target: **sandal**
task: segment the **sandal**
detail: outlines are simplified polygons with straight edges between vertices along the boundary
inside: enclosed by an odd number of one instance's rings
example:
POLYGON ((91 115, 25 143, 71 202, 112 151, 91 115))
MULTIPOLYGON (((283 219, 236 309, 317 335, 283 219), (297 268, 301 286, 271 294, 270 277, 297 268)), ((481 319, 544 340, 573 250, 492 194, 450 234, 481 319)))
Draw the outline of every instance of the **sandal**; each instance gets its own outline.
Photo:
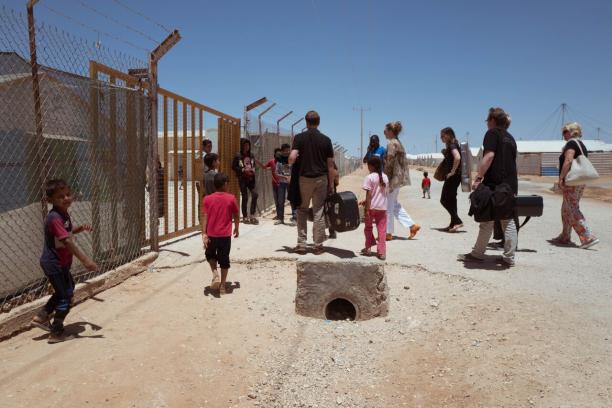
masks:
POLYGON ((361 255, 366 256, 372 256, 372 254, 370 250, 365 248, 360 251, 360 252, 361 255))
POLYGON ((464 225, 462 224, 457 224, 450 228, 449 228, 448 232, 453 233, 454 233, 458 232, 461 227, 462 229, 464 225))
POLYGON ((314 248, 313 253, 315 255, 321 255, 325 252, 322 246, 318 246, 314 248))
POLYGON ((300 255, 305 255, 307 252, 306 248, 302 246, 298 246, 294 248, 293 252, 300 255))
POLYGON ((563 245, 569 245, 571 242, 571 240, 565 238, 560 235, 550 240, 553 243, 563 245))
POLYGON ((378 254, 376 255, 379 260, 384 261, 386 260, 386 256, 382 254, 378 254))

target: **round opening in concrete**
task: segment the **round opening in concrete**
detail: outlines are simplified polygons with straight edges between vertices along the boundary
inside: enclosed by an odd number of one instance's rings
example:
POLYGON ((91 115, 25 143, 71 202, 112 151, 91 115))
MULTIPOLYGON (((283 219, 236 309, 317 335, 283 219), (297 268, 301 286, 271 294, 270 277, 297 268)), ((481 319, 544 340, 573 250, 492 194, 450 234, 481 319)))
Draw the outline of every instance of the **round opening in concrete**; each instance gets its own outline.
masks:
POLYGON ((325 310, 325 315, 326 319, 331 320, 348 320, 353 321, 356 317, 356 309, 354 305, 349 301, 345 299, 341 298, 336 298, 328 303, 325 310))

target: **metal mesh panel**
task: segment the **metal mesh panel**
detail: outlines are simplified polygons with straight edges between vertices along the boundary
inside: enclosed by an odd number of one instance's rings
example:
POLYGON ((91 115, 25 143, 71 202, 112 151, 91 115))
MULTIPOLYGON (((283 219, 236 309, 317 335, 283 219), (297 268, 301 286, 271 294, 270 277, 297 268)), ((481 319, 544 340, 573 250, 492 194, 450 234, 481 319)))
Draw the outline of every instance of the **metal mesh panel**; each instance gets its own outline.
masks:
POLYGON ((147 208, 145 194, 149 114, 145 94, 136 86, 101 73, 91 80, 90 61, 95 60, 125 72, 130 68, 147 67, 144 62, 89 43, 47 25, 36 26, 38 61, 39 66, 37 78, 32 75, 26 17, 2 6, 0 12, 0 309, 4 313, 15 306, 47 294, 48 288, 39 264, 43 241, 43 220, 48 208, 44 200, 44 182, 54 178, 63 178, 70 184, 74 201, 70 209, 73 225, 93 224, 93 231, 75 236, 76 244, 99 265, 99 272, 88 272, 75 258, 72 271, 77 281, 83 281, 131 260, 142 254, 146 238, 145 223, 147 208), (40 106, 41 132, 37 131, 35 104, 38 100, 40 106), (36 81, 39 85, 39 93, 34 92, 36 81))
MULTIPOLYGON (((292 134, 291 130, 281 128, 277 130, 277 125, 258 118, 258 113, 248 113, 248 119, 246 133, 252 144, 252 151, 255 157, 261 164, 265 164, 274 157, 274 149, 279 148, 285 143, 292 145, 292 134)), ((256 172, 256 190, 258 194, 258 210, 260 214, 268 210, 273 209, 275 204, 272 183, 272 177, 270 169, 263 169, 260 165, 256 172)), ((339 171, 340 176, 344 176, 358 169, 361 163, 360 159, 347 156, 346 151, 342 146, 335 144, 334 151, 334 159, 339 171)), ((298 128, 294 129, 294 133, 297 134, 303 130, 303 121, 298 128)))

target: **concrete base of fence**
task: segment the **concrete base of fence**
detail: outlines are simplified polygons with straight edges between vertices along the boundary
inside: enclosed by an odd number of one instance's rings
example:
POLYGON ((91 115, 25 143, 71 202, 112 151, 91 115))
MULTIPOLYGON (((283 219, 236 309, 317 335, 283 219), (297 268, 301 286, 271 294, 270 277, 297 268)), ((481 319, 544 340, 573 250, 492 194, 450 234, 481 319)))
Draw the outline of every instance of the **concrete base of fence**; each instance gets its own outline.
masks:
MULTIPOLYGON (((79 303, 97 294, 121 283, 130 277, 144 272, 150 264, 154 262, 159 254, 155 252, 151 252, 113 270, 109 271, 86 282, 78 284, 75 289, 74 300, 74 304, 79 303)), ((30 328, 30 322, 33 317, 48 300, 48 296, 15 308, 5 314, 0 314, 0 340, 3 340, 30 328)))

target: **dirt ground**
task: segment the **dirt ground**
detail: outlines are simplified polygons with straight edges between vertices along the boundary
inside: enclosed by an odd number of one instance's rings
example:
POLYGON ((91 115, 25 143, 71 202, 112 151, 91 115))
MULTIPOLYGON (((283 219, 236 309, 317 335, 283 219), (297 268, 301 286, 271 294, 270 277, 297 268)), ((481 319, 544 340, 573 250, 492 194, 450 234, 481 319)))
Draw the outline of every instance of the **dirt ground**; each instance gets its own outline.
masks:
MULTIPOLYGON (((80 337, 60 345, 46 345, 46 334, 36 328, 0 343, 0 391, 2 407, 21 407, 379 407, 612 407, 612 280, 609 257, 612 239, 609 204, 587 200, 583 206, 604 241, 596 251, 552 247, 544 240, 558 228, 559 196, 545 196, 547 212, 522 233, 517 268, 502 270, 493 260, 477 268, 460 265, 452 257, 472 244, 477 227, 466 218, 465 234, 443 234, 434 229, 448 222, 436 199, 422 201, 417 187, 421 175, 413 171, 413 187, 402 189, 402 201, 424 228, 416 240, 397 239, 389 244, 386 272, 390 292, 388 317, 358 322, 336 322, 295 316, 293 304, 296 286, 295 259, 286 249, 294 244, 295 230, 263 220, 261 226, 246 226, 240 238, 233 243, 232 292, 219 298, 207 290, 211 273, 202 262, 201 239, 197 236, 166 246, 154 268, 74 308, 67 321, 68 329, 80 337)), ((326 244, 337 249, 328 259, 356 258, 362 239, 362 228, 326 244)), ((343 178, 342 189, 358 192, 362 175, 343 178)), ((524 185, 528 192, 547 188, 531 181, 524 185)), ((441 184, 435 182, 431 194, 438 197, 441 184)), ((459 195, 462 218, 465 211, 465 196, 459 195)))

